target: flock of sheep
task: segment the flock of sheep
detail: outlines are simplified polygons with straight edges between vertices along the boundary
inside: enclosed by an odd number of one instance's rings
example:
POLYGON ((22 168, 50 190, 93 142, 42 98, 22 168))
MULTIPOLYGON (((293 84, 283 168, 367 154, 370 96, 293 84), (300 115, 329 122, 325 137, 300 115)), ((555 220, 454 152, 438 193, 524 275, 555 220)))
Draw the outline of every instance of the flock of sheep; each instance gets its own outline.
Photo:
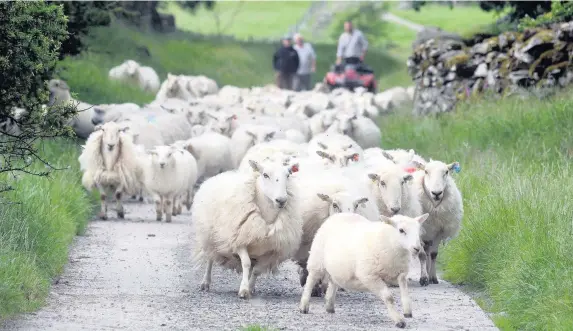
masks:
MULTIPOLYGON (((462 197, 452 176, 460 170, 459 164, 425 159, 410 149, 383 150, 380 146, 381 131, 372 119, 411 99, 406 89, 396 89, 374 95, 365 91, 336 90, 329 94, 318 91, 298 92, 280 90, 271 86, 250 89, 227 86, 219 88, 213 80, 203 76, 169 75, 161 85, 153 69, 128 61, 110 71, 110 79, 133 81, 143 89, 157 93, 156 101, 142 107, 132 104, 96 105, 80 113, 71 123, 78 135, 88 137, 79 161, 83 172, 82 183, 88 190, 97 189, 101 195, 100 218, 107 219, 107 197, 115 198, 118 218, 125 217, 122 202, 126 196, 153 200, 159 221, 171 222, 173 216, 181 215, 183 207, 191 211, 191 222, 196 234, 195 263, 206 267, 200 289, 207 291, 211 288, 213 264, 242 273, 238 296, 247 300, 253 294, 257 277, 268 272, 276 272, 281 263, 290 259, 299 265, 300 283, 304 288, 300 305, 300 312, 309 313, 309 296, 325 295, 327 311, 333 313, 337 288, 373 292, 384 301, 396 326, 405 327, 404 319, 413 316, 406 282, 410 258, 419 257, 421 271, 420 286, 438 283, 435 266, 440 243, 458 235, 463 214, 462 197), (403 315, 397 311, 389 286, 400 286, 403 315)), ((64 81, 52 80, 49 86, 54 102, 70 102, 69 88, 64 81)))

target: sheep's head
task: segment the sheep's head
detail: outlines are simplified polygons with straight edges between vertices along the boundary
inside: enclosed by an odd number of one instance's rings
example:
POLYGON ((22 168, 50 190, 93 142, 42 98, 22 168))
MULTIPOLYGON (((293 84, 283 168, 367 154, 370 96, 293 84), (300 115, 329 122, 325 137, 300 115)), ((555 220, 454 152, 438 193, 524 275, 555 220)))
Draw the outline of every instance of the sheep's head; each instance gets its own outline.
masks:
POLYGON ((127 60, 125 63, 126 73, 130 76, 134 76, 137 72, 140 66, 138 63, 132 60, 127 60))
POLYGON ((179 76, 168 73, 166 86, 168 94, 168 96, 172 96, 177 95, 180 90, 180 89, 184 87, 180 84, 180 80, 179 76))
POLYGON ((298 171, 299 167, 298 163, 293 164, 286 166, 281 162, 266 162, 262 164, 252 160, 248 160, 250 165, 254 171, 260 174, 257 180, 259 187, 266 198, 270 200, 276 208, 285 208, 288 199, 287 186, 290 175, 298 171))
POLYGON ((174 154, 180 152, 180 149, 175 146, 157 146, 152 150, 147 153, 151 156, 151 161, 153 165, 160 169, 169 169, 175 167, 175 161, 174 154))
POLYGON ((106 150, 110 152, 114 150, 115 147, 119 145, 120 139, 121 134, 126 132, 129 128, 126 126, 121 126, 114 122, 110 122, 100 126, 98 126, 94 129, 97 131, 102 131, 102 149, 106 150))
POLYGON ((412 149, 407 150, 399 149, 393 149, 395 150, 391 150, 383 151, 383 155, 388 159, 399 165, 406 167, 406 166, 410 166, 414 160, 415 155, 415 151, 412 149))
POLYGON ((192 107, 192 108, 187 109, 186 113, 187 117, 187 119, 191 125, 200 124, 204 124, 204 121, 206 117, 206 113, 205 109, 192 107))
POLYGON ((454 162, 449 164, 439 161, 432 160, 424 165, 420 162, 414 161, 415 166, 419 169, 424 171, 424 188, 430 197, 437 202, 442 200, 450 182, 452 172, 456 172, 459 171, 459 162, 454 162))
POLYGON ((334 124, 335 125, 338 132, 348 136, 352 136, 354 128, 353 121, 357 119, 357 115, 351 115, 343 113, 344 114, 339 114, 336 116, 336 120, 334 124))
POLYGON ((417 255, 422 248, 420 237, 422 223, 427 220, 430 214, 426 213, 422 215, 414 218, 402 215, 395 215, 391 217, 387 217, 383 215, 380 215, 380 220, 396 228, 399 234, 399 241, 403 247, 409 251, 414 255, 417 255))
POLYGON ((368 177, 374 182, 375 182, 378 188, 380 196, 386 208, 386 212, 390 215, 394 215, 400 213, 404 186, 413 179, 412 175, 406 172, 399 166, 390 163, 382 167, 376 172, 368 174, 368 177))
POLYGON ((244 132, 252 139, 252 144, 253 146, 260 143, 267 142, 268 142, 274 139, 276 132, 276 130, 269 128, 260 127, 260 128, 249 129, 244 132))
POLYGON ((69 87, 65 81, 56 79, 53 79, 48 82, 49 98, 48 106, 56 105, 62 103, 60 102, 65 102, 71 98, 70 91, 69 87))
POLYGON ((336 113, 333 111, 323 111, 319 114, 315 116, 320 116, 322 120, 322 126, 324 130, 325 130, 333 124, 336 118, 336 113))
POLYGON ((316 195, 322 200, 329 203, 329 216, 337 213, 356 213, 359 206, 365 207, 366 202, 368 202, 368 198, 364 197, 358 197, 351 194, 349 192, 343 191, 344 192, 339 192, 332 195, 328 195, 319 193, 316 195))
POLYGON ((211 128, 216 132, 226 135, 228 135, 232 130, 233 121, 237 119, 237 116, 234 114, 230 114, 225 113, 221 112, 214 113, 210 112, 206 114, 211 120, 211 128))
POLYGON ((355 152, 349 152, 341 151, 338 153, 331 153, 320 150, 315 153, 324 159, 328 160, 331 163, 340 167, 344 167, 348 166, 352 162, 358 162, 360 158, 359 154, 355 152))

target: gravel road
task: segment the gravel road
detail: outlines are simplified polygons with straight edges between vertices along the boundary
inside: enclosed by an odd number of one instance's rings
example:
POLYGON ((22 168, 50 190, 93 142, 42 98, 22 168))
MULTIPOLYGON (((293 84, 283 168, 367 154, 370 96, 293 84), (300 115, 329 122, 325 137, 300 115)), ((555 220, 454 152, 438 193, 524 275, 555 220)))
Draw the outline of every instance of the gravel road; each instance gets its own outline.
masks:
MULTIPOLYGON (((310 315, 299 314, 298 308, 301 292, 295 265, 289 262, 283 265, 278 275, 259 278, 256 295, 248 302, 237 298, 240 275, 214 267, 211 291, 207 293, 199 291, 202 270, 191 270, 190 258, 193 241, 193 230, 188 212, 175 217, 173 223, 155 222, 153 205, 127 204, 126 209, 126 220, 91 221, 85 236, 77 237, 70 254, 69 263, 60 279, 52 288, 46 307, 35 313, 21 316, 17 319, 3 323, 3 330, 214 330, 238 330, 243 326, 257 324, 283 330, 398 330, 393 325, 382 302, 371 293, 338 292, 335 315, 324 312, 323 298, 311 298, 310 315)), ((468 296, 446 282, 422 288, 417 282, 416 267, 411 275, 410 288, 413 305, 413 319, 407 319, 407 330, 498 330, 487 316, 468 296)), ((398 289, 394 287, 393 292, 399 304, 398 289)))

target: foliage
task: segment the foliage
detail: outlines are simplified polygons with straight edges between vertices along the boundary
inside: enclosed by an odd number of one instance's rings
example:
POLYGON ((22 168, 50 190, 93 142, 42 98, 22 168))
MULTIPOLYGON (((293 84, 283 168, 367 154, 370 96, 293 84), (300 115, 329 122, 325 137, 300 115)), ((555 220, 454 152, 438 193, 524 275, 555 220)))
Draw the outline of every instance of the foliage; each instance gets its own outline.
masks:
MULTIPOLYGON (((59 48, 66 35, 66 20, 61 7, 43 2, 25 2, 0 2, 0 31, 4 31, 0 36, 0 119, 4 125, 0 133, 0 174, 20 172, 44 176, 49 174, 50 164, 39 155, 35 142, 41 139, 64 135, 70 130, 65 124, 74 113, 73 107, 52 107, 47 110, 49 115, 45 116, 42 104, 49 100, 46 90, 46 80, 50 79, 57 61, 59 48), (40 171, 31 171, 31 165, 36 158, 48 167, 40 171), (13 107, 23 107, 26 111, 21 117, 15 115, 13 107), (8 130, 6 126, 19 127, 19 133, 8 130)), ((11 186, 6 181, 0 180, 0 193, 10 190, 11 186)))
POLYGON ((570 162, 573 157, 573 98, 570 90, 560 95, 543 100, 531 97, 525 99, 511 98, 497 100, 493 98, 461 105, 456 112, 434 117, 417 118, 402 113, 390 116, 381 121, 384 148, 413 148, 424 157, 448 161, 460 161, 463 170, 455 177, 464 199, 464 216, 460 236, 452 240, 440 251, 439 259, 443 262, 444 277, 449 281, 471 285, 490 300, 484 300, 483 308, 491 311, 497 326, 503 330, 573 330, 573 269, 572 242, 573 226, 573 205, 566 202, 573 199, 573 167, 570 162))
POLYGON ((213 9, 215 5, 215 1, 209 0, 207 1, 181 1, 176 3, 181 7, 185 9, 189 9, 191 12, 195 14, 197 9, 198 9, 198 6, 203 5, 206 9, 211 10, 213 9))
POLYGON ((371 46, 375 46, 379 45, 387 38, 385 33, 388 23, 379 18, 388 10, 388 4, 383 2, 361 2, 360 5, 338 17, 331 34, 331 38, 337 41, 340 35, 343 31, 344 22, 351 21, 354 27, 362 31, 371 46))
POLYGON ((522 18, 528 16, 534 18, 550 10, 552 1, 480 1, 480 6, 483 10, 488 11, 494 10, 497 11, 501 11, 507 7, 511 7, 512 9, 508 16, 510 21, 517 21, 522 18))
POLYGON ((111 20, 110 11, 114 10, 117 6, 117 1, 48 1, 48 3, 60 4, 63 8, 64 13, 68 19, 67 25, 68 37, 62 44, 60 51, 60 59, 65 55, 74 55, 80 53, 82 46, 82 39, 87 33, 89 28, 93 26, 105 26, 110 24, 111 20))
POLYGON ((519 23, 519 29, 523 30, 524 29, 550 25, 554 23, 565 22, 569 21, 573 19, 573 2, 568 2, 564 3, 557 1, 552 1, 551 11, 550 11, 538 16, 535 19, 528 16, 521 19, 519 23))

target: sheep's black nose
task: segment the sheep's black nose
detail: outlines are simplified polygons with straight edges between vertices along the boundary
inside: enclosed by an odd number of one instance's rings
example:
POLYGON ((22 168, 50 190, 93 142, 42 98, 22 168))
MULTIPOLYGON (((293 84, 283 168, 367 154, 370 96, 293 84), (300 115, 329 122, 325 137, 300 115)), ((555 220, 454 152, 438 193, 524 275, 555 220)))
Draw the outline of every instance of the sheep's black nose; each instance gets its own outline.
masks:
POLYGON ((343 134, 345 135, 348 135, 348 130, 343 130, 343 134))
POLYGON ((286 198, 279 198, 275 199, 275 200, 279 206, 280 208, 284 207, 285 204, 287 200, 286 198))
POLYGON ((398 207, 393 207, 395 208, 391 208, 391 211, 395 214, 397 214, 400 210, 400 208, 398 207))
POLYGON ((108 144, 108 148, 110 151, 113 150, 114 144, 108 144))
POLYGON ((162 168, 164 168, 165 164, 166 163, 162 162, 158 164, 160 165, 159 166, 162 168))

